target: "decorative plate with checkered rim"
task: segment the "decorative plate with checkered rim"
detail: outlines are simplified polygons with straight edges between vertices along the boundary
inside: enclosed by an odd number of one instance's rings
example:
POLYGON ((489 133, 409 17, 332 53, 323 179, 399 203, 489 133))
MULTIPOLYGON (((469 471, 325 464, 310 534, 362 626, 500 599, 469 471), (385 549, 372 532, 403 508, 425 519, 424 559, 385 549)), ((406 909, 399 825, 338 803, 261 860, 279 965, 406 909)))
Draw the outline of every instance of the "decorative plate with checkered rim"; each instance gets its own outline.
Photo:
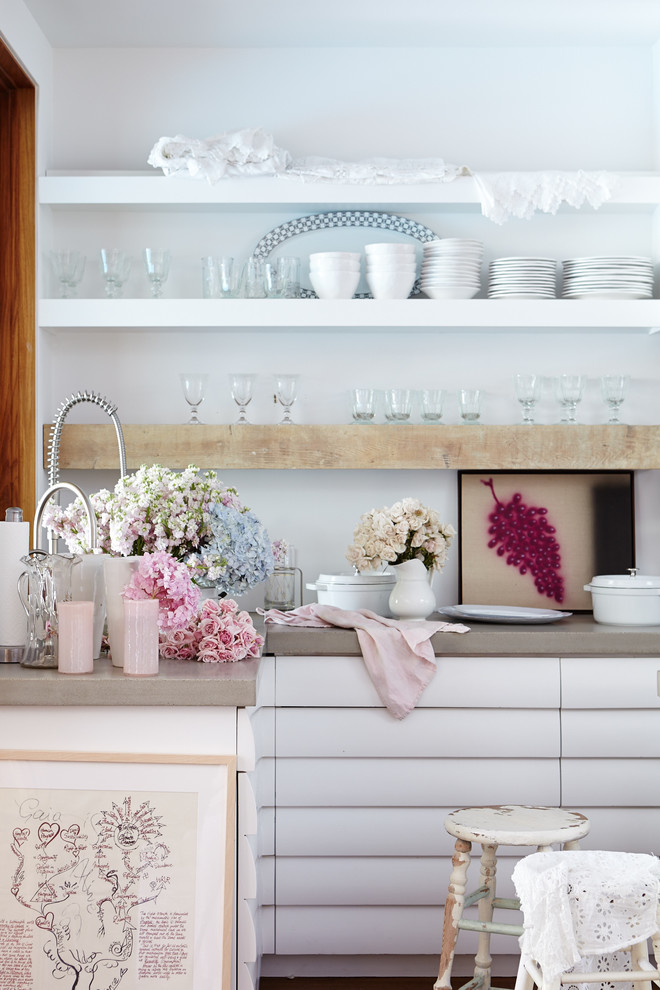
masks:
MULTIPOLYGON (((410 236, 424 243, 438 239, 438 235, 428 227, 411 219, 392 214, 368 211, 331 211, 297 218, 280 225, 263 236, 254 249, 253 255, 265 259, 269 256, 273 249, 291 237, 318 230, 339 227, 357 227, 378 228, 410 236)), ((302 298, 318 298, 313 290, 302 288, 300 294, 302 298)), ((410 296, 420 295, 421 291, 418 278, 415 282, 410 296)), ((360 293, 356 298, 371 298, 369 293, 360 293)))

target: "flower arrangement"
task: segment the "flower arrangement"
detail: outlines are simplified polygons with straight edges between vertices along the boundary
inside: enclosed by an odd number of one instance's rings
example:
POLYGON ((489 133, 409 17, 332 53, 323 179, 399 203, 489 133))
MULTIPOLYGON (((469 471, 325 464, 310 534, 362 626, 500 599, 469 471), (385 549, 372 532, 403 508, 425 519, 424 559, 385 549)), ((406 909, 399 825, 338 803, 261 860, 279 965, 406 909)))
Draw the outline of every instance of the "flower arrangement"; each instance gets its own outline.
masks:
POLYGON ((441 523, 437 513, 414 498, 404 498, 391 506, 372 510, 362 515, 353 535, 353 542, 347 549, 346 558, 359 572, 379 569, 383 565, 395 565, 411 559, 420 559, 428 570, 442 568, 445 564, 449 547, 456 532, 452 525, 441 523))
MULTIPOLYGON (((164 552, 188 565, 195 583, 215 586, 224 593, 238 594, 262 581, 274 568, 273 555, 266 530, 251 510, 241 503, 236 489, 222 485, 214 471, 200 473, 193 464, 180 473, 157 465, 143 466, 136 473, 120 479, 112 492, 105 489, 91 495, 90 501, 97 517, 98 545, 103 552, 115 556, 128 556, 164 552)), ((86 537, 86 514, 81 500, 77 499, 64 508, 51 502, 44 511, 43 524, 65 540, 72 553, 89 553, 86 537)))
POLYGON ((264 640, 256 631, 248 612, 239 610, 236 602, 228 597, 217 601, 210 599, 204 601, 201 608, 184 628, 176 630, 162 630, 160 634, 160 657, 185 660, 192 659, 203 662, 232 662, 258 656, 264 640))
POLYGON ((163 550, 143 555, 123 592, 123 598, 131 600, 154 599, 159 600, 159 609, 158 624, 161 631, 177 630, 184 627, 196 616, 201 600, 201 591, 193 584, 188 567, 163 550))

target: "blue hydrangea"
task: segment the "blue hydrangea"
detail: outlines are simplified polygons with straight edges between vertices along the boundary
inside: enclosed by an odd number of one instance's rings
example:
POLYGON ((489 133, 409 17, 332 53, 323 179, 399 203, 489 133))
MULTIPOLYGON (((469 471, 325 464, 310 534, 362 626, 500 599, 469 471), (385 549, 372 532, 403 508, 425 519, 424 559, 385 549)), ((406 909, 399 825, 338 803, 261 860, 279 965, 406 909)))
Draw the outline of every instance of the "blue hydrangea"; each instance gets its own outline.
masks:
POLYGON ((271 544, 266 529, 252 511, 215 503, 209 507, 209 527, 212 534, 206 538, 199 550, 188 558, 188 562, 200 579, 200 583, 214 585, 222 592, 231 595, 241 594, 262 581, 273 572, 275 565, 271 544))

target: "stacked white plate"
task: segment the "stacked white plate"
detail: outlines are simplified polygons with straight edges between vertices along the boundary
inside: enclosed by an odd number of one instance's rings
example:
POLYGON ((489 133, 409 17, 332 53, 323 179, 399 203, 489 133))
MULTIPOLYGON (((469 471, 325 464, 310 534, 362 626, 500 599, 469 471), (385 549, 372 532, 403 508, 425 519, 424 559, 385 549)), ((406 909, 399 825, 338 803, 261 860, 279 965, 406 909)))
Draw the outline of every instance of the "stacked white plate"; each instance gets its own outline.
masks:
POLYGON ((453 238, 443 238, 424 243, 424 258, 422 263, 420 286, 425 295, 433 299, 450 299, 473 298, 481 289, 481 268, 483 256, 483 243, 477 240, 453 238))
POLYGON ((507 257, 493 260, 489 265, 488 298, 554 298, 556 294, 556 278, 557 264, 556 259, 529 257, 507 257))
POLYGON ((416 248, 414 244, 386 242, 365 245, 366 272, 366 280, 373 298, 404 299, 409 296, 415 282, 417 271, 416 248))
POLYGON ((565 260, 563 264, 564 273, 562 292, 562 297, 575 299, 599 297, 609 299, 641 299, 653 297, 653 268, 652 259, 645 257, 589 257, 565 260))

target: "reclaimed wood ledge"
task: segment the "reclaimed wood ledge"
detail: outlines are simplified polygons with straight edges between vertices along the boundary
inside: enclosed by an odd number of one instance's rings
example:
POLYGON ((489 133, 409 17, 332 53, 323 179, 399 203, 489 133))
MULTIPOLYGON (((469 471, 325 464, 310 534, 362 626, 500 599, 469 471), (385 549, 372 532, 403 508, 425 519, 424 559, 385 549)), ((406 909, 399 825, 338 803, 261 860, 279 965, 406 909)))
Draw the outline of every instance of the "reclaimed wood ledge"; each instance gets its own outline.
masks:
MULTIPOLYGON (((557 425, 445 426, 409 425, 197 425, 129 425, 123 425, 128 469, 135 470, 142 464, 158 463, 176 470, 192 463, 203 469, 358 469, 539 470, 635 470, 660 468, 660 426, 557 425)), ((113 424, 67 424, 63 428, 59 462, 61 470, 117 470, 118 463, 116 434, 113 424)), ((43 425, 45 468, 51 424, 43 425)))

